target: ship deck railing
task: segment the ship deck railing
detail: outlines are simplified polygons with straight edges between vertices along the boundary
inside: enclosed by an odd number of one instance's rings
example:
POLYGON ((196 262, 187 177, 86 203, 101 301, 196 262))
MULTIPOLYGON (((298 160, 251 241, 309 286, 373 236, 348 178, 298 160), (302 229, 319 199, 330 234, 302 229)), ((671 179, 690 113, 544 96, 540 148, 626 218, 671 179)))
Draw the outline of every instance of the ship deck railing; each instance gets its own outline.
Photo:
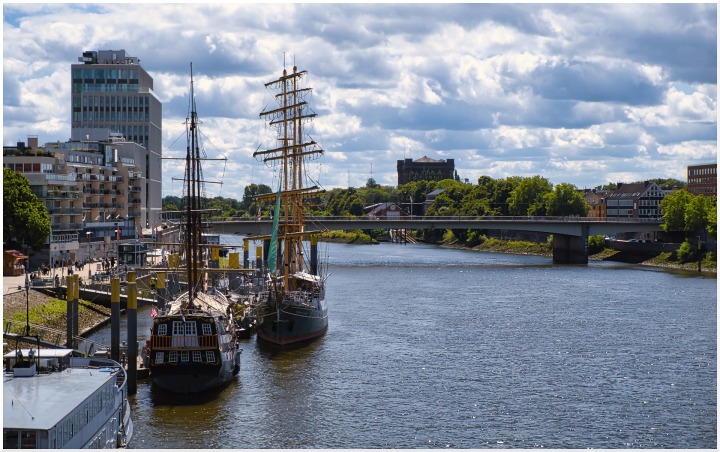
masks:
POLYGON ((198 336, 184 335, 186 336, 159 336, 153 335, 151 338, 151 350, 200 350, 215 349, 219 347, 218 343, 218 339, 216 335, 198 336))

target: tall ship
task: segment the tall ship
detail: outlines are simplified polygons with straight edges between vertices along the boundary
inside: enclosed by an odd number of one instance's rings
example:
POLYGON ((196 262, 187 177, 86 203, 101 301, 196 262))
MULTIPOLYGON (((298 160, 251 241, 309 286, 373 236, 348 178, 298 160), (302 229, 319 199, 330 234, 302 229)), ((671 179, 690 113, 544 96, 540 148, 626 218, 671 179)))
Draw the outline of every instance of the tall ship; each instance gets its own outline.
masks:
POLYGON ((186 122, 187 150, 184 182, 185 216, 181 254, 184 258, 184 269, 178 264, 176 273, 169 267, 167 274, 168 279, 179 282, 181 274, 187 289, 156 312, 153 321, 149 349, 149 361, 150 377, 153 385, 173 393, 197 393, 221 387, 230 383, 240 370, 239 333, 233 321, 231 303, 225 295, 212 284, 209 275, 211 269, 207 268, 209 246, 203 238, 203 216, 210 212, 201 205, 204 192, 201 165, 201 151, 198 136, 198 121, 193 87, 191 66, 190 112, 186 122))
POLYGON ((3 378, 3 449, 50 449, 117 448, 126 447, 131 440, 133 429, 128 398, 127 377, 125 370, 118 362, 106 358, 73 356, 76 352, 71 349, 42 349, 17 349, 4 355, 5 367, 3 378))
POLYGON ((263 287, 254 303, 256 315, 256 331, 258 340, 277 346, 289 346, 305 344, 324 335, 328 328, 328 310, 325 298, 325 283, 324 268, 318 260, 317 231, 306 232, 306 211, 310 201, 324 191, 308 177, 307 169, 310 161, 321 156, 324 152, 306 132, 306 125, 317 115, 311 109, 307 100, 312 89, 305 86, 307 71, 299 71, 294 66, 291 74, 284 69, 281 77, 264 85, 274 94, 278 107, 264 110, 259 114, 276 133, 277 145, 270 149, 255 152, 253 156, 275 169, 279 182, 278 192, 259 196, 255 199, 274 202, 272 234, 268 237, 252 237, 258 239, 269 240, 266 275, 263 287))

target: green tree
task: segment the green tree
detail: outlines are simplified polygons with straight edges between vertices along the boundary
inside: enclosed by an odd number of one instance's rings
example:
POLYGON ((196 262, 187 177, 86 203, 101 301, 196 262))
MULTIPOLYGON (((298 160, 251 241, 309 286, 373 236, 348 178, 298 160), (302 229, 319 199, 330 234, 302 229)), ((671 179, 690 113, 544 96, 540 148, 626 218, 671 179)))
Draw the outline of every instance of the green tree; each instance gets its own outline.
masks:
POLYGON ((686 207, 685 212, 685 230, 686 232, 695 234, 706 231, 708 226, 708 213, 711 203, 711 199, 702 195, 694 195, 686 207))
POLYGON ((508 199, 509 214, 523 216, 527 215, 545 215, 545 205, 544 198, 546 194, 551 192, 553 188, 552 185, 546 178, 537 175, 532 177, 522 179, 517 187, 513 189, 508 199))
POLYGON ((28 179, 23 175, 4 167, 3 176, 3 186, 4 204, 3 233, 5 242, 18 244, 25 243, 37 251, 46 243, 51 231, 51 226, 49 214, 42 202, 32 193, 28 179))
POLYGON ((716 234, 717 230, 717 200, 716 196, 711 198, 710 206, 708 210, 708 225, 707 229, 710 234, 716 234))
POLYGON ((678 231, 686 231, 685 214, 687 207, 690 203, 693 197, 686 189, 681 189, 673 192, 668 195, 661 201, 660 206, 663 213, 663 222, 662 227, 665 232, 678 231))
POLYGON ((583 196, 574 185, 567 183, 560 183, 550 192, 546 194, 544 199, 545 203, 546 214, 550 216, 563 216, 576 215, 586 217, 589 207, 583 196))

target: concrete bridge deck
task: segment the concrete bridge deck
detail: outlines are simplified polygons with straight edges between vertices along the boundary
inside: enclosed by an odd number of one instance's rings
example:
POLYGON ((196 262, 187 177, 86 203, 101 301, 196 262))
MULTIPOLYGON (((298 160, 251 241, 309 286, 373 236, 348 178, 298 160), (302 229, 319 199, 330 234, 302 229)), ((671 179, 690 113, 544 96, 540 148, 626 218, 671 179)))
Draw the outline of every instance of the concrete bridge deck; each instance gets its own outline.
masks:
MULTIPOLYGON (((587 238, 592 235, 615 235, 619 233, 638 232, 661 232, 662 219, 618 219, 575 217, 491 216, 479 217, 445 216, 411 216, 388 218, 350 217, 319 217, 307 216, 306 221, 306 231, 384 229, 474 229, 526 231, 553 234, 553 260, 558 263, 588 263, 587 238)), ((251 218, 216 218, 211 220, 214 232, 223 234, 256 235, 270 235, 273 221, 269 218, 255 219, 251 218)))
MULTIPOLYGON (((661 219, 641 220, 619 220, 603 218, 568 217, 493 216, 479 217, 445 216, 428 217, 422 216, 412 216, 391 218, 347 217, 318 217, 308 216, 306 220, 306 231, 373 229, 468 229, 517 230, 577 236, 590 235, 612 235, 622 232, 647 232, 660 231, 661 219)), ((266 235, 271 233, 272 221, 269 217, 258 220, 250 218, 215 218, 211 220, 214 232, 225 234, 258 235, 266 235)))

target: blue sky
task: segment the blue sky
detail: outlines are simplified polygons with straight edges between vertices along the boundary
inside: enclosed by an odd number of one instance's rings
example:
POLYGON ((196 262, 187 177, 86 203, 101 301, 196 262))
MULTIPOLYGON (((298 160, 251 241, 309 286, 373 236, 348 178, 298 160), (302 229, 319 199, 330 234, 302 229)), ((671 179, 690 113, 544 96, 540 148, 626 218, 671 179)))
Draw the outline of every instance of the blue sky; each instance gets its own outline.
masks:
MULTIPOLYGON (((163 103, 163 155, 185 156, 184 121, 188 111, 189 63, 193 64, 197 104, 207 155, 228 157, 227 164, 206 163, 205 175, 224 184, 208 184, 208 194, 241 199, 245 185, 253 183, 273 184, 273 172, 251 157, 256 148, 272 147, 258 113, 273 101, 263 85, 281 74, 284 60, 307 71, 317 118, 310 132, 326 152, 314 177, 326 188, 363 186, 371 176, 382 185, 397 185, 397 160, 408 158, 454 159, 460 177, 476 183, 478 177, 544 176, 554 184, 568 182, 585 189, 610 182, 630 182, 659 177, 686 180, 686 165, 717 162, 717 7, 716 3, 560 4, 285 3, 259 4, 233 3, 129 3, 118 4, 8 3, 3 4, 3 144, 10 145, 37 134, 41 144, 70 138, 70 67, 85 50, 123 49, 135 56, 154 79, 154 91, 163 103)), ((174 160, 164 162, 163 195, 179 195, 182 170, 174 160)))

